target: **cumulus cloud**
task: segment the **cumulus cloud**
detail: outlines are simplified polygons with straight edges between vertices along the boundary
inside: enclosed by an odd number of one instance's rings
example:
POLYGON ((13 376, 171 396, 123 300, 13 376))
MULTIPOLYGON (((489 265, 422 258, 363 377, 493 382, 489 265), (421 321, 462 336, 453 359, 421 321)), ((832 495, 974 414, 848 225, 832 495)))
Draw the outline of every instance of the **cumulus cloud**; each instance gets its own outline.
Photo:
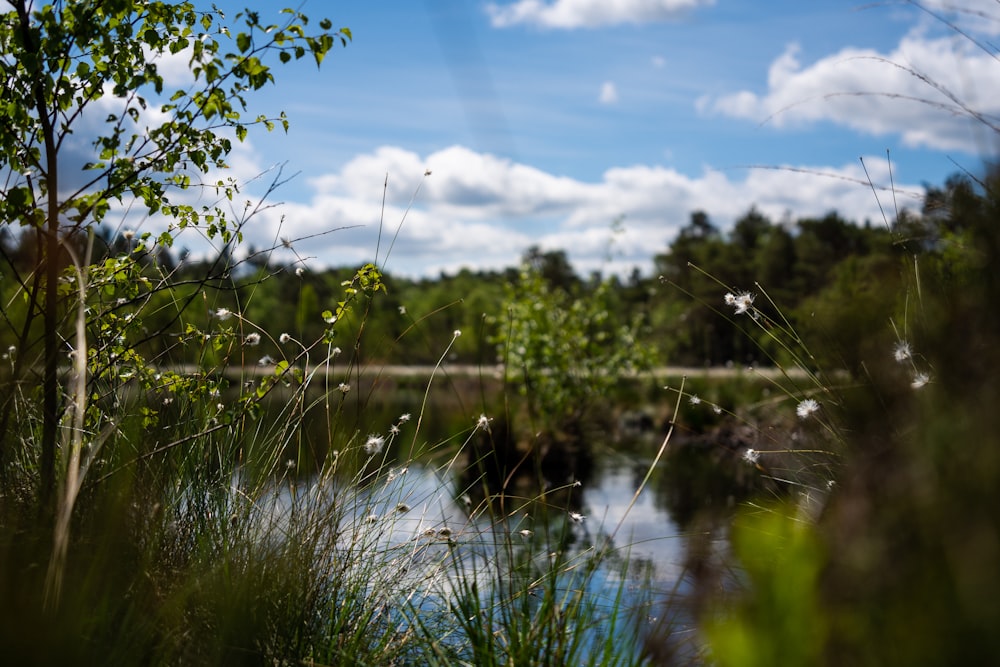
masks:
POLYGON ((792 43, 770 64, 766 92, 740 91, 716 97, 704 97, 696 102, 700 111, 754 120, 781 127, 828 121, 876 136, 899 134, 907 146, 978 153, 984 149, 984 139, 1000 129, 1000 99, 992 93, 1000 65, 995 57, 982 51, 968 39, 958 36, 930 37, 922 29, 910 32, 889 53, 849 47, 804 66, 800 60, 798 46, 792 43))
POLYGON ((146 54, 147 61, 156 66, 157 72, 163 79, 163 83, 167 88, 180 89, 186 89, 196 81, 191 70, 194 51, 193 47, 189 46, 176 53, 172 53, 168 50, 153 51, 147 47, 143 49, 146 54))
MULTIPOLYGON (((498 269, 514 265, 526 248, 535 243, 546 249, 565 249, 578 272, 598 270, 626 273, 633 267, 650 271, 653 255, 665 249, 694 210, 704 210, 723 229, 753 206, 776 221, 789 212, 797 216, 820 216, 834 209, 849 219, 881 221, 878 206, 860 165, 812 166, 725 172, 707 169, 693 177, 663 166, 637 165, 610 168, 598 180, 584 181, 553 174, 497 156, 454 146, 424 156, 393 146, 355 157, 338 171, 309 180, 311 199, 264 210, 244 231, 248 243, 264 248, 282 238, 290 239, 296 252, 317 268, 378 260, 391 272, 416 276, 458 271, 461 267, 498 269), (624 233, 613 234, 611 222, 624 215, 624 233), (381 193, 388 174, 385 208, 381 193)), ((918 207, 919 186, 897 184, 899 205, 918 207)), ((875 184, 889 184, 885 161, 874 158, 866 162, 875 184)))
POLYGON ((509 4, 489 3, 486 8, 494 27, 502 28, 523 24, 534 25, 547 28, 566 29, 591 28, 623 24, 633 24, 668 21, 677 18, 683 14, 701 7, 713 5, 715 0, 555 0, 548 2, 541 0, 518 0, 509 4))
POLYGON ((607 105, 612 105, 618 103, 618 93, 616 85, 612 82, 608 81, 602 84, 599 95, 599 103, 607 105))

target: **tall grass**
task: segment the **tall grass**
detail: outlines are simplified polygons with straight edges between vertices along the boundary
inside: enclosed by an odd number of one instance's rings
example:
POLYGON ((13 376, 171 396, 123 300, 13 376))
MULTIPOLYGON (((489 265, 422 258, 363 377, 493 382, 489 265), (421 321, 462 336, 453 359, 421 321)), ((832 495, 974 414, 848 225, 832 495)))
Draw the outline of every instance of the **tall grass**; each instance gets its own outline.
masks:
MULTIPOLYGON (((579 514, 572 486, 524 495, 485 483, 497 455, 489 412, 445 437, 431 435, 429 401, 436 383, 447 382, 439 363, 413 413, 384 418, 377 389, 361 386, 357 357, 334 344, 338 319, 377 305, 381 274, 370 264, 356 273, 336 311, 322 314, 329 328, 319 340, 305 341, 247 320, 239 310, 212 307, 208 329, 187 328, 178 343, 201 352, 197 369, 172 369, 166 357, 142 358, 133 341, 150 299, 131 293, 126 315, 116 294, 105 295, 106 271, 135 270, 125 259, 101 269, 77 259, 71 364, 65 376, 59 492, 53 517, 38 506, 38 433, 43 421, 33 389, 22 383, 10 385, 9 458, 0 503, 0 646, 9 664, 470 664, 485 665, 642 664, 646 659, 637 630, 653 602, 635 583, 626 554, 609 539, 590 537, 600 526, 579 514), (284 355, 266 366, 249 366, 249 348, 268 338, 284 355)), ((442 361, 460 332, 440 341, 442 361)), ((160 275, 157 289, 169 291, 170 275, 160 275)), ((358 350, 360 341, 347 341, 343 348, 358 350)))

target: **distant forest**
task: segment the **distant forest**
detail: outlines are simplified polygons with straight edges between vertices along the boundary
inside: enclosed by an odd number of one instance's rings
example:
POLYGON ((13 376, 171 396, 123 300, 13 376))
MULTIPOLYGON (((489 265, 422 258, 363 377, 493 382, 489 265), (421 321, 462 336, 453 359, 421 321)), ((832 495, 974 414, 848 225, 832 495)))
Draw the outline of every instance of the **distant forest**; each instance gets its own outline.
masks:
MULTIPOLYGON (((962 230, 954 211, 959 200, 977 201, 975 182, 955 176, 942 188, 928 188, 921 212, 904 212, 885 222, 858 224, 832 212, 822 217, 775 222, 752 208, 724 232, 704 212, 696 211, 671 245, 655 256, 650 274, 637 270, 627 277, 577 274, 563 250, 526 249, 522 264, 540 274, 551 288, 584 300, 604 281, 610 281, 615 299, 608 304, 610 322, 642 321, 639 343, 655 353, 658 364, 679 366, 768 365, 782 361, 782 349, 770 349, 768 338, 752 326, 732 326, 738 319, 723 302, 726 292, 754 294, 754 307, 812 341, 816 364, 852 370, 865 354, 865 328, 892 315, 916 256, 943 258, 962 230)), ((212 348, 189 343, 221 327, 234 327, 241 336, 258 331, 261 341, 239 355, 246 365, 283 357, 279 337, 284 333, 299 341, 319 341, 328 327, 321 314, 335 309, 358 266, 318 271, 272 263, 268 252, 250 252, 247 258, 236 261, 229 246, 215 258, 194 260, 150 242, 153 251, 142 251, 143 240, 98 228, 94 251, 96 263, 138 251, 147 280, 127 299, 111 288, 105 292, 115 297, 100 310, 122 319, 142 305, 144 327, 127 343, 147 359, 157 359, 161 365, 211 361, 212 348)), ((450 362, 489 365, 498 363, 497 340, 502 336, 507 302, 516 293, 523 266, 501 271, 470 271, 416 280, 384 274, 385 291, 364 295, 338 327, 336 343, 362 364, 427 364, 436 363, 455 329, 463 332, 450 351, 450 362)), ((35 263, 37 236, 31 233, 14 234, 4 227, 0 239, 3 307, 0 343, 5 350, 23 335, 11 325, 26 319, 15 312, 28 306, 22 290, 35 263)), ((65 242, 82 258, 87 238, 81 233, 65 242)), ((32 347, 40 350, 40 334, 32 347)))

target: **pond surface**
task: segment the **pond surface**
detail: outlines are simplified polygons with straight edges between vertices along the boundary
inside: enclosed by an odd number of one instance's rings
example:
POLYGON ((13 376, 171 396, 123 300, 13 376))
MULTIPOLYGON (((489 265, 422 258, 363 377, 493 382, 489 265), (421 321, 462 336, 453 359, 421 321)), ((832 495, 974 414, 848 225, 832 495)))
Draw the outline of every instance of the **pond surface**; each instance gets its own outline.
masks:
MULTIPOLYGON (((712 458, 695 453, 676 457, 669 443, 657 462, 665 434, 654 428, 624 430, 612 423, 604 432, 596 431, 570 451, 550 453, 542 466, 525 457, 524 474, 484 470, 496 453, 482 448, 485 429, 474 426, 476 410, 454 400, 469 393, 441 391, 428 400, 417 391, 395 386, 379 395, 369 389, 367 401, 352 412, 338 406, 333 424, 337 437, 330 438, 329 412, 307 426, 312 451, 319 452, 324 442, 332 443, 321 457, 341 457, 345 473, 337 491, 352 485, 351 506, 344 508, 357 532, 346 539, 374 545, 408 577, 398 582, 401 594, 411 595, 418 586, 426 587, 418 604, 434 609, 452 594, 456 575, 474 578, 487 596, 505 579, 504 564, 526 559, 537 561, 543 571, 546 559, 561 558, 568 572, 582 570, 584 561, 599 563, 588 576, 565 584, 586 586, 587 594, 624 610, 642 609, 647 634, 654 634, 666 618, 674 644, 695 632, 685 599, 697 581, 690 570, 726 548, 727 510, 733 499, 719 497, 726 484, 704 483, 706 466, 711 480, 717 473, 712 458), (372 454, 363 449, 371 433, 384 438, 384 449, 372 454), (403 424, 399 415, 411 415, 403 424), (425 586, 433 578, 432 592, 425 586)), ((297 493, 325 482, 300 476, 297 493)), ((636 640, 635 623, 617 628, 636 640)))

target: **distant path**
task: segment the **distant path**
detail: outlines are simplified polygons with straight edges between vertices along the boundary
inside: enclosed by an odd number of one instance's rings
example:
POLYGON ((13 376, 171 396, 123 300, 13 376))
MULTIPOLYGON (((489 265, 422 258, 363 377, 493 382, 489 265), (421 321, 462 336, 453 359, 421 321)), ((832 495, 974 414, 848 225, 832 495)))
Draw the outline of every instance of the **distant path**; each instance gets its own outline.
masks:
MULTIPOLYGON (((638 373, 630 373, 623 376, 636 378, 657 377, 671 378, 692 377, 732 378, 747 376, 757 376, 769 378, 782 377, 787 373, 777 368, 758 368, 750 369, 739 367, 695 367, 665 366, 638 373)), ((429 377, 434 370, 434 366, 385 365, 383 366, 372 366, 361 369, 361 375, 385 375, 393 377, 429 377)), ((501 370, 496 367, 485 367, 473 365, 455 365, 445 364, 436 371, 440 374, 467 377, 500 377, 501 370)), ((796 367, 788 375, 801 377, 805 373, 796 367)))
MULTIPOLYGON (((341 377, 348 375, 352 376, 402 378, 428 378, 432 375, 470 378, 501 379, 500 367, 489 367, 466 364, 444 364, 438 367, 427 365, 390 365, 374 364, 358 367, 350 367, 344 364, 336 364, 331 367, 331 374, 341 377)), ((759 377, 773 379, 788 376, 802 378, 806 373, 799 368, 783 369, 770 367, 749 369, 742 367, 692 367, 666 366, 639 373, 624 374, 624 378, 720 378, 759 377)), ((223 371, 226 375, 246 378, 273 375, 275 365, 230 366, 223 371)), ((199 369, 193 365, 181 365, 172 369, 182 374, 195 374, 199 369)), ((308 371, 321 374, 323 370, 312 367, 308 371)))

